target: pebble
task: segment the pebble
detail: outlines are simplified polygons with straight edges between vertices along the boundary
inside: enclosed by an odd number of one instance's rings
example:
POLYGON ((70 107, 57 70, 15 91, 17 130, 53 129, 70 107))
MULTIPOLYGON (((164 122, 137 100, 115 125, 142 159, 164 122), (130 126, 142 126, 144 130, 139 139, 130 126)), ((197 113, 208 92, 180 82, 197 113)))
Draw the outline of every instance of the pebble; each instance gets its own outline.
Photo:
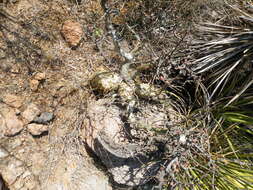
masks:
POLYGON ((5 189, 9 189, 18 190, 16 189, 23 190, 29 190, 27 189, 33 190, 38 188, 35 187, 39 187, 39 183, 38 182, 32 174, 31 171, 29 171, 23 162, 23 161, 17 159, 13 157, 9 157, 8 159, 2 162, 0 162, 0 166, 1 176, 0 180, 2 180, 2 186, 5 186, 5 181, 7 185, 8 183, 8 188, 5 189))
POLYGON ((46 79, 46 75, 43 71, 43 73, 38 73, 34 75, 33 80, 32 78, 29 82, 30 89, 35 92, 36 91, 38 90, 41 80, 42 81, 46 79))
POLYGON ((41 116, 35 117, 36 118, 32 121, 35 123, 40 124, 47 124, 51 121, 53 120, 54 116, 54 114, 49 112, 44 112, 39 115, 41 116))
POLYGON ((45 132, 48 131, 48 127, 47 125, 37 124, 31 123, 33 124, 29 124, 27 127, 27 129, 32 135, 36 136, 40 135, 45 132))
POLYGON ((62 26, 61 32, 63 36, 66 41, 70 46, 71 47, 76 47, 80 42, 82 38, 83 34, 83 32, 81 24, 75 21, 71 20, 68 20, 64 22, 62 26))

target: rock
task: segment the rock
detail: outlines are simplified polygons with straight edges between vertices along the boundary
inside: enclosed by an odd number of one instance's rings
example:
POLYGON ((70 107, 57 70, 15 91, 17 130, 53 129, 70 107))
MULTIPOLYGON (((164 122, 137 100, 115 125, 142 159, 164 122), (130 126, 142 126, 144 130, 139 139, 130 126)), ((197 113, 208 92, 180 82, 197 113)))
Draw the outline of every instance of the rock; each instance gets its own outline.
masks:
POLYGON ((105 106, 105 104, 110 101, 106 99, 101 99, 96 102, 92 102, 92 103, 88 105, 88 116, 93 119, 90 120, 90 125, 93 127, 89 128, 89 127, 85 129, 84 133, 86 133, 83 135, 89 138, 86 138, 86 141, 89 146, 93 148, 94 143, 94 139, 98 138, 98 134, 103 130, 106 130, 109 137, 110 136, 114 141, 119 141, 119 133, 121 129, 122 131, 122 126, 123 124, 119 116, 120 112, 118 108, 116 107, 110 108, 110 109, 105 106))
POLYGON ((3 180, 1 173, 0 176, 0 190, 9 190, 6 185, 4 179, 3 180))
POLYGON ((13 184, 17 179, 20 176, 24 173, 26 169, 25 168, 22 161, 18 160, 13 157, 3 162, 1 162, 0 167, 3 178, 7 183, 8 184, 13 184))
MULTIPOLYGON (((2 147, 0 147, 0 159, 5 158, 9 156, 9 153, 2 147)), ((1 187, 0 189, 1 190, 1 187)))
POLYGON ((39 183, 27 168, 22 161, 19 160, 14 157, 10 157, 9 159, 3 160, 0 163, 0 170, 3 178, 10 190, 11 189, 20 189, 29 190, 27 189, 33 190, 37 187, 39 187, 39 183))
POLYGON ((33 121, 34 123, 43 124, 47 124, 51 121, 53 120, 54 116, 54 114, 49 112, 45 112, 41 113, 38 117, 35 117, 33 121))
POLYGON ((145 99, 149 99, 156 100, 160 98, 161 100, 163 97, 163 93, 162 89, 160 89, 156 87, 153 85, 146 83, 142 83, 137 86, 136 91, 135 91, 138 96, 139 97, 145 99))
POLYGON ((8 141, 5 141, 0 145, 9 152, 11 152, 17 149, 19 149, 19 147, 23 145, 22 139, 18 138, 19 137, 21 136, 18 136, 14 138, 8 138, 8 141))
POLYGON ((24 126, 23 122, 17 118, 15 111, 11 109, 8 110, 4 110, 2 113, 3 115, 1 121, 2 119, 2 126, 4 131, 3 132, 5 136, 14 136, 23 130, 24 126), (4 121, 3 119, 4 117, 4 121))
POLYGON ((30 89, 35 92, 36 91, 38 90, 41 80, 42 81, 46 79, 46 74, 44 73, 38 73, 34 75, 33 80, 32 78, 29 82, 30 89))
POLYGON ((79 160, 77 158, 73 158, 74 155, 71 155, 71 159, 64 159, 58 160, 58 161, 54 167, 54 172, 52 173, 50 178, 45 182, 47 182, 46 184, 42 184, 42 189, 53 190, 68 190, 72 189, 89 190, 112 190, 108 182, 108 180, 101 172, 97 171, 97 169, 89 163, 83 159, 79 160), (79 162, 82 160, 84 162, 79 162))
POLYGON ((48 131, 48 126, 46 125, 37 124, 31 123, 33 124, 28 124, 27 129, 32 135, 36 136, 40 135, 45 132, 48 131))
POLYGON ((39 188, 37 187, 40 187, 39 181, 36 178, 29 170, 26 170, 17 180, 13 185, 13 188, 11 189, 15 189, 19 190, 17 189, 28 190, 35 190, 39 188))
POLYGON ((6 94, 3 98, 3 102, 8 105, 15 108, 18 108, 22 106, 23 100, 20 96, 18 96, 10 94, 6 94))
POLYGON ((29 81, 30 89, 35 92, 36 91, 38 90, 39 84, 40 82, 38 80, 32 79, 29 81))
POLYGON ((159 130, 166 130, 166 127, 169 121, 168 114, 164 111, 163 113, 163 110, 159 110, 155 105, 146 105, 144 108, 144 106, 138 109, 140 110, 137 112, 129 119, 133 126, 133 128, 138 129, 142 129, 150 132, 146 135, 149 135, 158 131, 159 130))
POLYGON ((113 91, 118 89, 120 84, 122 80, 120 76, 116 73, 110 72, 104 72, 96 75, 93 78, 90 82, 91 87, 95 90, 103 94, 113 91))
POLYGON ((68 20, 64 22, 62 26, 61 32, 64 38, 68 43, 71 47, 76 47, 80 42, 82 38, 83 34, 83 32, 81 24, 75 21, 69 20, 68 20))
POLYGON ((40 116, 41 111, 39 109, 35 104, 31 103, 32 104, 29 104, 25 111, 22 113, 22 117, 26 119, 28 122, 29 123, 33 121, 39 114, 40 116))
POLYGON ((121 100, 128 102, 134 99, 135 98, 134 95, 135 89, 134 85, 129 84, 125 83, 121 83, 121 84, 118 91, 119 96, 123 99, 121 100))
POLYGON ((88 158, 88 154, 84 148, 70 145, 71 143, 66 144, 62 143, 62 144, 57 143, 56 148, 50 155, 50 158, 53 158, 53 163, 48 163, 50 164, 45 165, 43 172, 41 172, 45 175, 40 175, 41 189, 50 190, 113 190, 109 183, 108 177, 101 171, 95 166, 92 160, 88 158), (62 147, 65 150, 62 153, 62 147))
POLYGON ((34 79, 39 81, 47 79, 46 78, 46 73, 44 72, 40 73, 36 73, 34 77, 34 79))
MULTIPOLYGON (((6 126, 4 125, 6 125, 5 120, 5 119, 1 113, 0 114, 0 134, 3 134, 4 130, 6 126)), ((0 137, 1 139, 1 135, 0 137)))
POLYGON ((144 184, 154 177, 159 167, 159 163, 155 162, 151 162, 145 154, 145 150, 141 146, 137 144, 131 143, 129 141, 124 133, 126 131, 120 117, 120 111, 118 107, 112 105, 108 106, 108 99, 101 99, 96 102, 93 102, 88 105, 87 111, 89 120, 82 134, 85 140, 88 145, 100 159, 107 168, 112 175, 114 181, 119 184, 130 186, 136 186, 144 184))
POLYGON ((20 67, 19 69, 16 65, 14 66, 10 69, 10 72, 13 74, 20 74, 20 67))

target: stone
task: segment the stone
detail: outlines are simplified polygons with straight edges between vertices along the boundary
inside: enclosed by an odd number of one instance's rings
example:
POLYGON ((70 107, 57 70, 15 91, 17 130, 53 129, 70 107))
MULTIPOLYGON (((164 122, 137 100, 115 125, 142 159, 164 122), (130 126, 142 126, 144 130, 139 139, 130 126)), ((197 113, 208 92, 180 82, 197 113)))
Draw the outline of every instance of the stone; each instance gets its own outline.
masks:
POLYGON ((148 131, 152 134, 156 132, 154 131, 161 130, 165 130, 169 119, 166 112, 164 112, 161 110, 157 110, 155 105, 148 105, 145 107, 140 108, 140 111, 136 112, 130 119, 130 121, 133 125, 135 129, 143 130, 148 131))
POLYGON ((62 26, 61 32, 63 36, 66 41, 70 46, 71 47, 76 47, 80 42, 82 38, 83 34, 83 32, 81 24, 75 21, 71 20, 68 20, 64 22, 62 26))
POLYGON ((0 169, 2 177, 8 186, 9 189, 22 189, 26 190, 30 189, 32 190, 36 188, 34 187, 39 187, 39 183, 38 182, 32 174, 27 168, 24 163, 20 160, 19 160, 14 157, 9 157, 9 159, 7 159, 2 162, 0 162, 0 169))
POLYGON ((3 177, 3 178, 7 183, 8 184, 13 184, 17 179, 20 176, 24 173, 26 169, 25 168, 22 161, 18 160, 13 157, 9 159, 7 159, 5 164, 1 163, 0 167, 1 173, 3 177))
POLYGON ((36 118, 32 121, 35 123, 42 124, 47 124, 54 119, 54 114, 49 112, 45 112, 41 113, 38 117, 34 117, 36 118))
POLYGON ((38 73, 34 75, 33 80, 32 78, 29 82, 30 89, 35 92, 36 91, 38 90, 41 80, 42 81, 46 79, 46 75, 43 71, 43 73, 38 73))
POLYGON ((94 90, 99 92, 103 94, 105 94, 118 89, 120 84, 121 84, 122 80, 120 76, 116 73, 110 72, 104 72, 96 75, 91 79, 90 84, 93 89, 94 90))
POLYGON ((86 161, 84 159, 82 163, 76 159, 73 159, 73 156, 71 156, 71 159, 62 159, 58 161, 54 167, 54 172, 50 175, 53 175, 48 179, 46 184, 42 184, 42 189, 53 190, 67 190, 72 189, 74 185, 76 188, 74 189, 93 190, 112 190, 112 189, 109 184, 108 181, 105 176, 101 175, 101 172, 98 172, 96 168, 93 167, 86 161), (83 166, 85 167, 80 167, 83 166))
POLYGON ((119 88, 118 93, 122 100, 128 102, 134 99, 135 97, 134 98, 135 89, 134 85, 129 84, 125 83, 121 83, 120 87, 119 88))
POLYGON ((34 79, 39 81, 47 79, 46 78, 46 73, 44 72, 40 72, 42 73, 36 73, 34 77, 34 79))
POLYGON ((88 145, 100 159, 107 168, 116 183, 129 186, 136 186, 144 184, 148 182, 156 174, 159 164, 155 162, 149 163, 148 157, 144 155, 143 147, 137 144, 131 143, 129 141, 124 133, 125 129, 123 127, 123 123, 120 117, 120 109, 116 106, 112 105, 108 106, 110 100, 106 99, 100 99, 97 101, 88 103, 87 111, 89 120, 82 133, 82 136, 88 145))
MULTIPOLYGON (((9 153, 2 147, 0 147, 0 159, 5 158, 9 156, 9 153)), ((0 190, 1 190, 1 189, 0 188, 0 190)))
POLYGON ((15 108, 18 108, 22 106, 23 100, 20 96, 18 96, 10 94, 7 94, 3 96, 3 102, 8 105, 15 108))
POLYGON ((40 115, 41 112, 37 106, 33 103, 29 104, 25 111, 21 114, 23 118, 25 118, 28 122, 29 123, 33 121, 36 117, 40 115))
POLYGON ((30 89, 35 92, 36 91, 38 90, 39 84, 41 82, 37 81, 39 80, 31 79, 29 82, 30 89))
POLYGON ((5 128, 6 122, 5 124, 5 119, 1 113, 0 114, 0 133, 2 134, 5 128))
POLYGON ((41 189, 50 190, 70 190, 74 189, 79 190, 113 190, 109 183, 108 177, 100 170, 95 166, 93 161, 89 158, 88 154, 84 148, 76 146, 71 145, 71 143, 66 144, 62 143, 57 143, 54 150, 48 157, 53 158, 51 162, 48 160, 51 160, 47 158, 47 163, 44 167, 42 172, 43 174, 42 176, 40 173, 41 189), (61 150, 64 146, 64 151, 61 150))
POLYGON ((37 124, 31 123, 33 124, 28 124, 27 129, 32 135, 37 136, 42 134, 43 133, 48 131, 48 127, 47 125, 37 124))
POLYGON ((135 92, 136 92, 137 96, 144 99, 148 99, 157 100, 158 98, 162 98, 163 97, 163 93, 162 89, 160 89, 156 87, 153 85, 146 83, 142 83, 138 85, 135 92))
POLYGON ((123 123, 122 122, 119 116, 120 114, 119 110, 115 107, 113 108, 107 109, 105 105, 105 104, 110 101, 106 99, 101 99, 96 102, 92 102, 92 103, 88 105, 88 114, 89 118, 93 118, 90 121, 90 128, 89 126, 84 130, 84 134, 83 135, 87 137, 86 140, 87 144, 92 148, 93 148, 94 140, 95 139, 97 138, 99 133, 103 130, 107 130, 108 133, 110 137, 116 140, 116 139, 118 135, 114 135, 119 133, 122 128, 123 123))
POLYGON ((11 109, 10 109, 7 111, 3 112, 4 122, 3 126, 4 130, 4 135, 7 136, 14 136, 19 133, 23 130, 24 126, 23 122, 19 119, 18 118, 16 115, 15 111, 11 109))
POLYGON ((6 185, 4 180, 1 175, 0 173, 0 190, 9 190, 6 185))

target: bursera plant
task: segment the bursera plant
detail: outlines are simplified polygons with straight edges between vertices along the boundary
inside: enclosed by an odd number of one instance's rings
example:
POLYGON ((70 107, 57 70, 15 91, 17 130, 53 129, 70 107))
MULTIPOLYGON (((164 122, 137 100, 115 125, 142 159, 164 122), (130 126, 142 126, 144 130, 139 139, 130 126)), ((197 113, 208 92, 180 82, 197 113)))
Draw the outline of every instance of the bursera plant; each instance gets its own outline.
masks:
MULTIPOLYGON (((146 62, 155 65, 153 70, 145 72, 147 81, 151 81, 170 97, 159 104, 164 107, 177 99, 173 106, 177 108, 179 120, 165 129, 152 128, 155 140, 162 144, 161 154, 149 162, 160 162, 161 166, 157 176, 158 185, 152 189, 171 189, 208 190, 212 189, 219 190, 253 189, 253 113, 252 109, 253 93, 252 85, 253 81, 252 72, 252 54, 253 42, 251 25, 253 18, 239 9, 230 6, 223 1, 161 1, 155 1, 156 8, 148 1, 117 1, 117 3, 105 1, 109 4, 104 4, 105 13, 115 13, 111 20, 114 31, 125 28, 126 36, 123 31, 121 35, 134 44, 136 41, 152 50, 151 59, 146 62), (203 40, 193 46, 194 53, 197 57, 190 69, 192 77, 187 79, 194 86, 191 90, 181 86, 182 91, 188 91, 179 95, 174 88, 176 96, 172 97, 173 86, 169 84, 165 84, 167 80, 176 80, 178 76, 170 78, 165 74, 170 68, 171 62, 175 61, 172 54, 180 50, 178 41, 182 44, 187 37, 195 36, 186 34, 184 38, 178 39, 183 30, 192 31, 192 23, 199 20, 195 16, 203 15, 208 16, 210 12, 208 6, 221 7, 229 14, 220 18, 222 22, 214 24, 203 24, 200 28, 202 32, 197 31, 203 40), (228 22, 228 24, 239 24, 230 26, 220 24, 227 22, 223 20, 229 19, 229 15, 242 19, 228 22), (192 9, 182 9, 180 5, 188 6, 192 9), (188 21, 192 21, 191 25, 185 25, 188 21), (180 8, 176 11, 171 12, 175 8, 180 8), (206 10, 206 15, 203 11, 203 6, 206 10), (197 7, 194 10, 191 6, 197 7), (117 10, 119 5, 121 9, 117 10), (192 93, 195 89, 196 93, 192 93)), ((135 65, 143 61, 142 52, 137 50, 135 65)), ((219 16, 219 9, 213 15, 219 16)), ((144 102, 149 104, 148 100, 139 100, 144 102)), ((140 76, 140 80, 145 77, 140 76)))

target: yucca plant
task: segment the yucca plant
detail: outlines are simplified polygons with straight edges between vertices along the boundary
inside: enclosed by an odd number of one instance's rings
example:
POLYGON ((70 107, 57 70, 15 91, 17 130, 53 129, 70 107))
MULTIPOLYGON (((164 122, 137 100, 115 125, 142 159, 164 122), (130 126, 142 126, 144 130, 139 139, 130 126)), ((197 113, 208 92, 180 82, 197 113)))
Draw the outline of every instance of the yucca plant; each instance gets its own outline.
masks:
POLYGON ((238 102, 224 108, 227 102, 218 102, 209 107, 202 107, 192 112, 188 117, 186 128, 187 126, 191 132, 187 137, 187 153, 186 157, 181 155, 176 169, 172 170, 176 173, 174 173, 168 177, 169 184, 165 189, 185 189, 208 190, 213 189, 217 190, 232 189, 253 189, 253 133, 252 129, 253 123, 252 111, 247 107, 253 101, 252 97, 249 98, 241 97, 238 102))
MULTIPOLYGON (((201 120, 201 127, 208 131, 209 148, 206 155, 202 154, 189 160, 190 167, 185 168, 179 177, 180 181, 184 181, 183 189, 217 189, 221 190, 226 189, 253 189, 253 110, 253 93, 252 57, 253 51, 253 30, 251 26, 253 19, 250 15, 236 8, 232 7, 236 13, 242 14, 237 18, 241 19, 238 26, 227 26, 219 24, 212 24, 210 23, 201 25, 200 29, 208 40, 214 39, 208 42, 203 41, 195 45, 199 58, 194 62, 193 72, 202 77, 202 88, 198 88, 198 92, 196 97, 200 103, 200 108, 194 111, 192 118, 195 116, 195 120, 201 120)), ((177 187, 182 188, 182 185, 177 187)))
POLYGON ((230 26, 208 23, 203 24, 199 28, 203 35, 212 37, 216 36, 216 38, 207 43, 203 42, 196 44, 195 48, 199 54, 200 58, 195 61, 193 71, 198 74, 208 73, 208 77, 206 79, 208 82, 208 89, 210 93, 210 100, 216 96, 234 96, 228 103, 228 104, 234 101, 252 85, 253 81, 252 66, 253 44, 253 17, 250 15, 236 8, 235 11, 243 14, 238 17, 241 21, 239 26, 230 26))

